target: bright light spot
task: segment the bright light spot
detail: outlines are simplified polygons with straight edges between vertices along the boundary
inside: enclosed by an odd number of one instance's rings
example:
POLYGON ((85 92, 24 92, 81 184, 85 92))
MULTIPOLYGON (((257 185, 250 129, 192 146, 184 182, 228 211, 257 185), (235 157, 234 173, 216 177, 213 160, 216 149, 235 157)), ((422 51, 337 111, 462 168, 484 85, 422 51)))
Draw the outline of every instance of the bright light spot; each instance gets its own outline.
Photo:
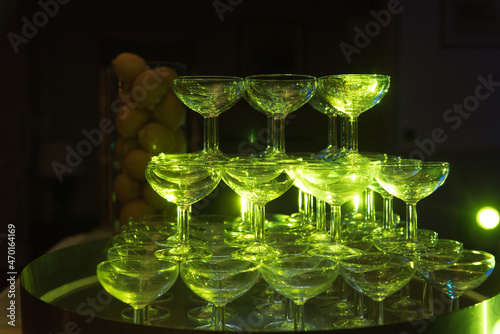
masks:
POLYGON ((478 212, 476 216, 476 220, 479 226, 485 229, 492 229, 497 227, 500 221, 500 217, 499 212, 495 209, 491 207, 482 207, 478 212))
POLYGON ((240 207, 241 217, 242 221, 246 221, 246 220, 248 213, 247 211, 248 207, 246 198, 242 197, 240 197, 240 207))
POLYGON ((354 210, 354 212, 358 212, 360 201, 360 196, 358 195, 353 198, 354 210))
POLYGON ((495 324, 492 330, 492 334, 500 334, 500 320, 498 320, 495 324))

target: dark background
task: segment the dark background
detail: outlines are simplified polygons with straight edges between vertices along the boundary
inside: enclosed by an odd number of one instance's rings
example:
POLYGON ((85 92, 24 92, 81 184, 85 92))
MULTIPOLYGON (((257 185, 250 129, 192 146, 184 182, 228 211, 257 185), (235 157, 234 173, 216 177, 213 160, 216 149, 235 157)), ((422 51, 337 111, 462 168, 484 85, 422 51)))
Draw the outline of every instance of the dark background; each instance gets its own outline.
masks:
MULTIPOLYGON (((8 223, 16 226, 18 269, 65 237, 108 225, 107 210, 106 148, 99 146, 59 183, 51 166, 52 161, 64 162, 67 144, 73 147, 84 138, 81 131, 95 129, 109 110, 105 102, 106 70, 115 56, 124 51, 134 52, 149 60, 179 61, 187 64, 189 73, 244 75, 260 73, 304 73, 318 76, 336 73, 381 73, 391 75, 391 88, 381 103, 360 116, 360 151, 397 154, 431 160, 447 160, 452 164, 449 178, 441 188, 418 204, 419 227, 435 229, 443 237, 460 239, 468 247, 497 252, 499 230, 481 231, 475 224, 475 212, 483 205, 500 206, 498 161, 500 150, 500 87, 493 85, 489 96, 455 128, 443 118, 448 108, 473 100, 481 77, 500 83, 500 6, 497 0, 342 1, 294 0, 255 1, 247 0, 166 1, 64 1, 32 35, 14 49, 8 37, 10 32, 21 36, 26 20, 32 23, 43 9, 38 1, 1 0, 0 9, 1 20, 0 75, 1 154, 0 159, 2 229, 0 239, 4 248, 8 223), (340 46, 348 44, 359 49, 347 58, 340 46), (432 141, 432 131, 441 128, 445 140, 432 141), (397 5, 397 13, 382 16, 393 5, 397 5), (358 31, 366 32, 366 28, 372 29, 363 41, 358 31), (383 17, 383 24, 377 23, 376 17, 383 17)), ((326 146, 327 130, 326 116, 305 105, 287 118, 286 147, 289 152, 318 151, 326 146)), ((221 151, 235 154, 248 138, 266 127, 266 118, 242 101, 219 118, 221 151)), ((211 202, 210 209, 222 213, 234 211, 235 195, 227 192, 211 202)), ((269 204, 269 212, 293 211, 297 207, 293 197, 285 197, 269 204)), ((186 126, 188 130, 201 123, 201 116, 190 112, 186 126)), ((404 216, 403 206, 398 201, 395 208, 404 216)), ((195 141, 190 149, 195 150, 200 143, 195 141)))

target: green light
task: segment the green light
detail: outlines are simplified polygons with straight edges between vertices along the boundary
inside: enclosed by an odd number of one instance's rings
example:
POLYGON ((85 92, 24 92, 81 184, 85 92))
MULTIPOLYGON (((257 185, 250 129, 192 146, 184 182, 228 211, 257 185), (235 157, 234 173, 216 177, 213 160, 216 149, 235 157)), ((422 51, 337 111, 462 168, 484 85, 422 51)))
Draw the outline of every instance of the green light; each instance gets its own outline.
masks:
POLYGON ((500 221, 500 216, 498 211, 492 207, 482 207, 478 212, 476 216, 476 220, 479 226, 483 228, 484 229, 493 229, 497 227, 500 221))
POLYGON ((500 320, 498 320, 495 324, 492 330, 492 334, 500 334, 500 320))

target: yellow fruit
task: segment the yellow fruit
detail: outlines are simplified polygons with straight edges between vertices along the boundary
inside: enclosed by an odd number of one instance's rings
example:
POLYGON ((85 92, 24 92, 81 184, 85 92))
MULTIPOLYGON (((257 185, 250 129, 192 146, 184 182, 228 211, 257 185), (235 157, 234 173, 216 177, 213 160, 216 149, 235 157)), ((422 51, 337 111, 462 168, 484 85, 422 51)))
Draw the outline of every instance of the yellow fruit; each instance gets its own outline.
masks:
POLYGON ((135 180, 140 181, 146 181, 145 174, 145 170, 147 165, 151 158, 149 154, 145 151, 139 148, 130 151, 125 157, 123 162, 123 166, 125 173, 135 180))
POLYGON ((147 123, 149 119, 149 115, 146 111, 138 109, 132 108, 127 107, 129 106, 123 106, 116 115, 115 120, 116 129, 119 134, 125 137, 136 137, 140 129, 147 123))
POLYGON ((113 148, 115 159, 122 163, 125 157, 130 151, 139 147, 139 145, 137 141, 137 138, 127 138, 119 136, 116 140, 114 144, 114 150, 113 148))
POLYGON ((187 153, 187 142, 186 135, 183 129, 179 128, 174 134, 175 140, 175 146, 173 150, 174 153, 187 153))
POLYGON ((146 61, 141 57, 133 53, 125 52, 120 54, 115 58, 111 62, 114 73, 116 77, 121 78, 124 83, 131 85, 136 77, 138 75, 146 69, 147 65, 146 61))
POLYGON ((117 200, 121 202, 126 202, 135 199, 139 198, 141 196, 142 192, 141 184, 135 180, 134 180, 124 173, 122 173, 116 177, 113 183, 113 187, 115 195, 117 200))
POLYGON ((120 211, 120 223, 123 225, 127 223, 129 219, 138 219, 146 215, 151 215, 155 213, 155 210, 151 206, 146 203, 144 199, 135 199, 124 203, 120 211))
POLYGON ((171 93, 173 93, 172 86, 172 79, 177 76, 178 76, 178 73, 172 68, 165 66, 161 66, 156 68, 155 69, 164 80, 167 86, 167 91, 171 93))
POLYGON ((165 209, 168 205, 168 204, 167 200, 163 198, 154 191, 148 182, 145 182, 142 187, 142 196, 148 205, 149 205, 155 209, 165 209))
POLYGON ((155 109, 154 114, 157 121, 162 124, 175 131, 183 124, 186 118, 186 109, 184 105, 180 101, 175 94, 167 92, 155 109))
POLYGON ((131 92, 132 97, 139 107, 151 110, 158 104, 168 88, 167 82, 157 69, 147 69, 139 74, 134 80, 131 92))
POLYGON ((146 151, 153 156, 163 152, 164 153, 171 153, 174 148, 175 144, 175 139, 174 132, 167 127, 159 123, 151 122, 146 125, 139 131, 138 136, 138 140, 140 147, 146 151))

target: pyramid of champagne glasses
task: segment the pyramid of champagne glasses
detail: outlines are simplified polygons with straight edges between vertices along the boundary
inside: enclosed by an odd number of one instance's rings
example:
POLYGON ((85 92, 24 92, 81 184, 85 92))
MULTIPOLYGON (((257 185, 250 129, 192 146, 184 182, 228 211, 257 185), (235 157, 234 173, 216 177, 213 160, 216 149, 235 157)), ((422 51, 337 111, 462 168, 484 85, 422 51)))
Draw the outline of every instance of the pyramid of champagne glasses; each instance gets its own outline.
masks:
POLYGON ((447 295, 450 312, 457 310, 459 298, 485 281, 495 268, 495 256, 481 250, 466 249, 460 241, 447 239, 430 230, 418 228, 417 203, 431 195, 444 185, 451 168, 449 162, 416 160, 384 153, 364 153, 358 149, 358 118, 378 105, 389 90, 390 76, 377 74, 342 74, 319 77, 295 74, 260 74, 243 78, 232 76, 178 76, 172 80, 173 91, 186 106, 204 117, 203 150, 184 154, 162 153, 152 157, 145 171, 146 179, 154 191, 165 200, 177 206, 177 217, 174 221, 158 215, 129 220, 114 238, 106 261, 97 267, 99 280, 109 293, 132 306, 131 321, 168 327, 168 311, 159 302, 179 276, 194 296, 201 299, 212 316, 203 325, 192 323, 196 329, 238 331, 244 328, 233 319, 248 318, 243 309, 259 319, 252 324, 252 329, 278 331, 325 330, 379 325, 435 316, 432 299, 437 292, 447 295), (268 118, 269 138, 266 149, 255 154, 226 154, 219 149, 217 117, 238 103, 247 103, 258 118, 262 113, 268 118), (320 151, 296 154, 285 150, 284 118, 307 104, 327 116, 329 125, 326 147, 320 151), (200 215, 191 211, 192 204, 203 201, 208 205, 218 197, 211 195, 219 185, 241 200, 241 214, 233 218, 223 211, 218 215, 200 215), (369 212, 355 218, 344 210, 344 204, 367 193, 381 195, 384 205, 381 219, 369 212), (266 204, 280 198, 291 189, 299 192, 300 202, 288 204, 297 210, 297 214, 266 213, 266 204), (397 220, 392 204, 394 200, 403 201, 406 208, 403 219, 397 220), (411 295, 410 282, 412 287, 417 283, 423 293, 411 295), (343 131, 337 132, 336 120, 341 122, 343 131), (230 302, 236 305, 229 311, 225 308, 230 302), (247 308, 236 307, 239 299, 247 308))

